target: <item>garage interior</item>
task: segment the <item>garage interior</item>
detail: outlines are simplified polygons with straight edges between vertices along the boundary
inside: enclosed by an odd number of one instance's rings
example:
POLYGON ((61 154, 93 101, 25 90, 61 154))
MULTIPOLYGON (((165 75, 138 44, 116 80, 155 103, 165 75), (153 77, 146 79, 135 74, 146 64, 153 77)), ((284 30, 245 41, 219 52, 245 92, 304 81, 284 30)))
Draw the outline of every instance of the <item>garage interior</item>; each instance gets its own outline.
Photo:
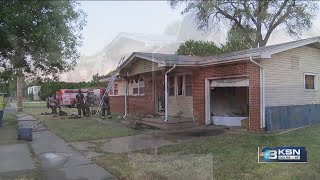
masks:
POLYGON ((248 79, 226 79, 224 80, 212 80, 210 84, 210 105, 211 121, 214 125, 233 126, 242 126, 240 121, 248 119, 249 115, 249 90, 248 86, 249 84, 248 79))

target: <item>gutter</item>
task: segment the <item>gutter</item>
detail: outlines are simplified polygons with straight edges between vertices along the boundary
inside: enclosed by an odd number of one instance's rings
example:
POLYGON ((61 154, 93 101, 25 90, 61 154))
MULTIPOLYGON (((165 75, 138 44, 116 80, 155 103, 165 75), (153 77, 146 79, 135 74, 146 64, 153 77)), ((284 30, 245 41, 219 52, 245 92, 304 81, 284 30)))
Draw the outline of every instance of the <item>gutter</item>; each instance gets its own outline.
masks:
POLYGON ((176 64, 174 64, 172 68, 171 68, 167 71, 165 73, 165 117, 164 122, 167 122, 168 120, 168 73, 170 73, 175 67, 176 69, 176 64))
POLYGON ((260 128, 264 128, 266 127, 265 118, 265 76, 264 67, 259 63, 253 60, 253 57, 250 57, 250 62, 251 62, 256 65, 260 67, 260 114, 261 118, 260 123, 260 128))

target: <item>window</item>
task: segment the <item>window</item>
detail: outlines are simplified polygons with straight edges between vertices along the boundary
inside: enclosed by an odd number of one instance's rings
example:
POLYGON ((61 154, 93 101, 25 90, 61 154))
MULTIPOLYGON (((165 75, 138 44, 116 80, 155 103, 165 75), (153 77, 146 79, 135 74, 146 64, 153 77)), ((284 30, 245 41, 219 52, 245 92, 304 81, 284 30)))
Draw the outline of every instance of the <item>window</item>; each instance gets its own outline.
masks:
POLYGON ((305 90, 318 90, 317 83, 317 74, 309 73, 305 73, 304 76, 304 82, 305 90))
POLYGON ((192 96, 192 75, 186 74, 188 75, 183 75, 173 76, 169 78, 169 96, 192 96))
POLYGON ((174 88, 175 84, 175 77, 173 76, 169 78, 169 96, 174 96, 175 94, 175 86, 174 88))
POLYGON ((186 75, 185 78, 185 95, 188 96, 192 96, 192 75, 186 75))
POLYGON ((144 81, 140 81, 138 82, 134 82, 131 84, 132 88, 132 94, 135 95, 144 95, 145 91, 144 92, 145 85, 144 81))
POLYGON ((113 92, 114 95, 118 95, 118 84, 115 83, 113 87, 114 93, 113 92))
POLYGON ((183 95, 183 76, 177 76, 177 95, 183 95))
POLYGON ((109 92, 109 95, 112 95, 110 96, 115 95, 113 96, 119 95, 118 86, 118 84, 116 83, 114 83, 109 92))

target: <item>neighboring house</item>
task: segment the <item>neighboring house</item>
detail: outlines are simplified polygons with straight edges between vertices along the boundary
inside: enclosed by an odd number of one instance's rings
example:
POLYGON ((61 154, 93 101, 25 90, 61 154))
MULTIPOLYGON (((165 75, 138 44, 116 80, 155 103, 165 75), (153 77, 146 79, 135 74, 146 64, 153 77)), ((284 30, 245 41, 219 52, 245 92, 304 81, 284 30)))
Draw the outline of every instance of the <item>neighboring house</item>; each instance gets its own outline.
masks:
POLYGON ((28 96, 32 94, 33 95, 33 99, 34 101, 38 101, 41 100, 39 96, 39 92, 41 88, 41 86, 31 86, 33 87, 28 87, 28 88, 27 92, 28 96))
POLYGON ((118 69, 119 74, 110 94, 111 111, 126 114, 152 114, 164 112, 164 121, 179 112, 184 117, 191 117, 202 125, 210 124, 240 126, 240 121, 249 117, 249 130, 255 131, 268 130, 275 130, 299 127, 306 125, 320 123, 320 99, 319 84, 320 62, 320 37, 316 37, 297 41, 246 50, 209 57, 186 56, 166 54, 133 52, 118 69))

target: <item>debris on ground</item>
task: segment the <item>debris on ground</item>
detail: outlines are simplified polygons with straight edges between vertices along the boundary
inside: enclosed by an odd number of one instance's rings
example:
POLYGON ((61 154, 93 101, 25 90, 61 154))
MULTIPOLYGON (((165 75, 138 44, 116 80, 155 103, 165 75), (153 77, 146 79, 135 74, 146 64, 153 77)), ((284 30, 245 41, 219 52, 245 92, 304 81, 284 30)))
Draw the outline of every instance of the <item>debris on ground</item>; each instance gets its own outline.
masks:
POLYGON ((172 117, 176 118, 180 118, 183 114, 183 112, 181 111, 178 112, 172 117))
POLYGON ((68 118, 69 119, 78 119, 79 117, 79 116, 75 114, 71 114, 68 118))
POLYGON ((91 116, 92 115, 96 115, 97 111, 97 110, 94 109, 90 111, 91 116))
POLYGON ((38 115, 52 115, 52 111, 51 113, 46 112, 42 112, 38 115))
POLYGON ((58 114, 60 115, 58 116, 67 116, 69 114, 67 112, 60 110, 58 114))

